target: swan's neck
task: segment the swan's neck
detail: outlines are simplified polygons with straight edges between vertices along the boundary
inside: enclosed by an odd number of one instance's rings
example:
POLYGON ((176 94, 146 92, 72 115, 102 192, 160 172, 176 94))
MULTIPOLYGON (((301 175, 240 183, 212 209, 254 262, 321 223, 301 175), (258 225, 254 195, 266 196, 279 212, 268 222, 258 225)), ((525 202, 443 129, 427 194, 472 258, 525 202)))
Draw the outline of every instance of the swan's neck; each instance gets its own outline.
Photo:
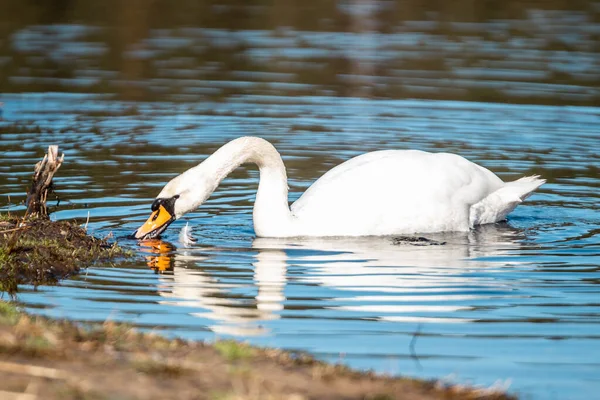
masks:
POLYGON ((288 203, 288 190, 286 169, 280 155, 272 144, 263 139, 255 137, 243 137, 225 144, 201 164, 204 178, 212 180, 213 191, 224 178, 240 165, 246 163, 253 163, 258 166, 260 173, 260 179, 253 212, 254 229, 257 236, 271 237, 276 236, 288 236, 294 221, 288 203))

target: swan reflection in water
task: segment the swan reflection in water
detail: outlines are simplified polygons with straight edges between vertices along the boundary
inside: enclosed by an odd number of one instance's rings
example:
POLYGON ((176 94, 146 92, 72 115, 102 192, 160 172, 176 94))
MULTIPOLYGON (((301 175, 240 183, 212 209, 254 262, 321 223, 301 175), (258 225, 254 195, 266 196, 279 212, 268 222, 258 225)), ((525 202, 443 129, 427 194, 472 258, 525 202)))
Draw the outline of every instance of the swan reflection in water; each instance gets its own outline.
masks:
MULTIPOLYGON (((278 312, 283 310, 286 267, 286 257, 283 251, 258 252, 252 265, 254 269, 254 281, 258 289, 255 306, 249 306, 247 301, 232 296, 228 291, 238 286, 220 282, 218 278, 200 268, 199 264, 208 258, 206 248, 194 248, 178 249, 169 242, 154 239, 142 241, 141 246, 151 254, 146 257, 148 266, 159 275, 158 293, 165 298, 160 304, 173 305, 205 309, 205 312, 195 312, 190 315, 211 319, 217 322, 209 327, 215 333, 239 336, 254 336, 266 334, 267 330, 259 322, 280 318, 278 312)), ((207 249, 213 253, 219 249, 207 249)))
POLYGON ((208 328, 216 333, 238 336, 252 336, 269 334, 264 322, 280 318, 286 300, 285 291, 288 275, 288 268, 293 267, 293 281, 308 285, 317 285, 350 292, 346 297, 328 298, 326 308, 330 310, 367 312, 370 319, 393 321, 408 321, 467 322, 464 318, 458 318, 451 312, 471 308, 463 300, 489 297, 484 290, 496 290, 503 284, 487 276, 473 273, 481 269, 506 265, 506 260, 499 264, 492 258, 510 255, 522 247, 523 233, 505 224, 481 226, 467 233, 428 234, 428 240, 403 237, 370 237, 325 239, 319 238, 255 238, 252 243, 252 249, 208 248, 197 244, 192 247, 178 249, 170 243, 156 239, 140 242, 150 253, 147 258, 148 266, 159 274, 158 292, 163 299, 161 304, 198 308, 206 311, 191 314, 216 321, 208 328), (253 303, 232 293, 243 284, 222 283, 218 277, 202 269, 202 262, 225 251, 253 255, 251 263, 257 292, 253 303))

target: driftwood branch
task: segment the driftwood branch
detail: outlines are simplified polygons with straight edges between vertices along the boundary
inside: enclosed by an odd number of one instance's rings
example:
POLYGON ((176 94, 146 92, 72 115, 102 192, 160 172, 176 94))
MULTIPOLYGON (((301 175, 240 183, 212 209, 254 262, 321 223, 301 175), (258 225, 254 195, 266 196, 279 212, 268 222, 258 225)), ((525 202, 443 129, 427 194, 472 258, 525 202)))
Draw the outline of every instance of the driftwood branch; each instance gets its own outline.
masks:
POLYGON ((48 193, 52 191, 52 180, 54 175, 61 165, 64 159, 64 154, 58 157, 58 145, 52 145, 48 147, 48 152, 44 157, 44 159, 36 164, 32 181, 31 187, 27 196, 26 205, 27 203, 27 215, 34 217, 48 218, 48 214, 46 204, 48 193))

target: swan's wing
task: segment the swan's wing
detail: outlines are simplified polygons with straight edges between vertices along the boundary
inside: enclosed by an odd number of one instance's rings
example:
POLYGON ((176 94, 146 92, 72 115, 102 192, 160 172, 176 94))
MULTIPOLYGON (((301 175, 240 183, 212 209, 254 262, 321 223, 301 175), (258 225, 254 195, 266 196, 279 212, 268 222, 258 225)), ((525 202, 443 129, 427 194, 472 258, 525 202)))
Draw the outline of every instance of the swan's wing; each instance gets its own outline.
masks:
POLYGON ((490 171, 456 155, 444 153, 429 153, 413 150, 390 150, 368 153, 354 158, 330 170, 311 186, 290 208, 300 221, 305 221, 307 225, 339 230, 351 235, 353 230, 381 234, 412 231, 424 231, 468 229, 469 207, 503 185, 502 181, 490 171))

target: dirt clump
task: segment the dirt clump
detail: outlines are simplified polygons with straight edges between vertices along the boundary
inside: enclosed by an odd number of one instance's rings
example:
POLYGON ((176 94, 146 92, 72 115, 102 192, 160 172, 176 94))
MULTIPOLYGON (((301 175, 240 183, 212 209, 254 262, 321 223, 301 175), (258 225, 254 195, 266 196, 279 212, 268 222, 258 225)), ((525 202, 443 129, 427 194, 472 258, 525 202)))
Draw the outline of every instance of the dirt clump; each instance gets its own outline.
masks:
POLYGON ((52 221, 42 218, 26 219, 8 216, 0 214, 0 292, 16 293, 19 284, 30 284, 35 286, 45 284, 56 284, 59 280, 78 273, 81 267, 86 267, 97 261, 106 260, 127 255, 127 251, 115 244, 111 244, 106 240, 89 236, 85 230, 74 222, 66 221, 52 221))

